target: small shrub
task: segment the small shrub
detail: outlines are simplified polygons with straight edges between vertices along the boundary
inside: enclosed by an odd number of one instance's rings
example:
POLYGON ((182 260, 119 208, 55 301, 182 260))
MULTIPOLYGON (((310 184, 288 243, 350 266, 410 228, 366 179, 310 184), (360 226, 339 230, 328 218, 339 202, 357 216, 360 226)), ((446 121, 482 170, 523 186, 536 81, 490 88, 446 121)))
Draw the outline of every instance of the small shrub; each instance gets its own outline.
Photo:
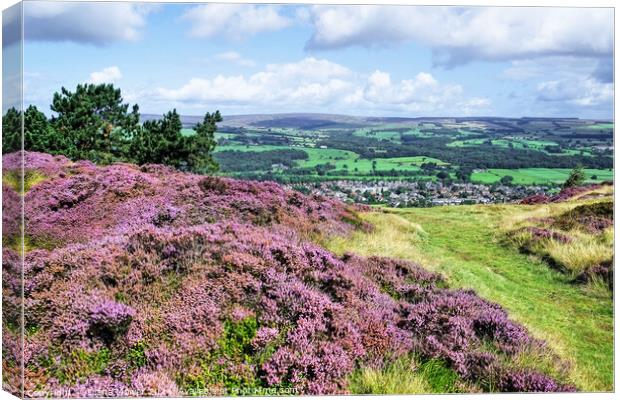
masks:
POLYGON ((218 177, 211 176, 207 176, 200 180, 198 184, 202 191, 206 193, 210 192, 214 192, 219 194, 223 194, 227 191, 228 186, 227 182, 223 179, 218 177))
POLYGON ((596 202, 596 203, 580 205, 570 210, 555 218, 553 226, 564 230, 581 229, 594 234, 599 233, 613 225, 613 202, 596 202))
POLYGON ((115 337, 126 332, 136 312, 130 307, 126 305, 112 301, 105 300, 92 306, 90 313, 91 332, 96 336, 100 337, 105 343, 111 343, 115 337))
POLYGON ((133 369, 137 369, 145 366, 147 362, 147 358, 145 353, 147 346, 144 341, 139 341, 131 346, 128 351, 126 357, 129 367, 133 369))
POLYGON ((75 384, 79 381, 92 375, 101 374, 109 364, 111 359, 111 353, 109 349, 105 348, 98 351, 90 352, 82 349, 74 350, 67 356, 57 358, 53 357, 48 357, 42 364, 47 365, 52 376, 57 379, 61 383, 75 384))

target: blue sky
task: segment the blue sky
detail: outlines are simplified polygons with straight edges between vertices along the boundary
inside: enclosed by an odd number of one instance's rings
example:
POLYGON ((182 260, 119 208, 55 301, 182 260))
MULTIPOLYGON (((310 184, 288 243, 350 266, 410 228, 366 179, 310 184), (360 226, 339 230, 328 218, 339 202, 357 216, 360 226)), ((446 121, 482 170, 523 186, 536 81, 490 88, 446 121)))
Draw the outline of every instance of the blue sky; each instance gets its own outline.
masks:
POLYGON ((142 113, 162 113, 174 107, 184 114, 199 115, 219 108, 224 114, 292 112, 323 112, 362 115, 393 116, 572 116, 607 119, 613 116, 613 9, 349 6, 151 4, 129 3, 72 3, 26 2, 25 6, 24 93, 26 104, 34 104, 48 113, 52 94, 63 86, 71 89, 82 82, 111 82, 121 88, 126 101, 139 104, 142 113))

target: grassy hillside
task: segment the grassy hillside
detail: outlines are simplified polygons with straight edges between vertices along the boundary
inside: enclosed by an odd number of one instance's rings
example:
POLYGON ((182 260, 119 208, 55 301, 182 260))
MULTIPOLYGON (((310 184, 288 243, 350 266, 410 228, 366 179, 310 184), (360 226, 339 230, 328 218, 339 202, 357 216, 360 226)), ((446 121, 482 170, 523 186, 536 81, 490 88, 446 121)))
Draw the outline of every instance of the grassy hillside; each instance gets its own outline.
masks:
POLYGON ((582 390, 597 391, 613 389, 613 304, 609 292, 596 285, 576 285, 568 275, 552 269, 538 257, 523 254, 506 242, 506 233, 519 222, 531 217, 554 215, 579 205, 601 200, 595 199, 536 206, 508 205, 441 207, 426 209, 383 209, 364 215, 376 228, 372 233, 357 233, 351 237, 329 242, 328 247, 338 253, 350 251, 363 255, 383 255, 415 261, 445 276, 450 287, 472 288, 482 297, 500 304, 509 311, 510 316, 526 326, 535 337, 545 340, 557 355, 568 363, 569 379, 582 390))

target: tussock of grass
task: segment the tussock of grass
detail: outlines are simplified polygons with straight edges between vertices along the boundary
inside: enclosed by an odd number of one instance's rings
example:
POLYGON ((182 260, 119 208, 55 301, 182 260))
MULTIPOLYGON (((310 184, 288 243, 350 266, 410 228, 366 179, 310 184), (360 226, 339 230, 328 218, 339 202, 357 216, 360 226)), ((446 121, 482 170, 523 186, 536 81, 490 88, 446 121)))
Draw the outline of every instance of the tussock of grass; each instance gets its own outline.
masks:
POLYGON ((23 189, 22 186, 22 175, 21 170, 12 170, 8 171, 3 171, 2 182, 10 187, 18 193, 22 195, 26 193, 35 185, 47 179, 45 175, 40 172, 36 170, 25 170, 23 177, 23 189))
POLYGON ((597 265, 612 258, 613 256, 613 248, 594 240, 588 241, 575 241, 565 244, 550 240, 545 242, 542 247, 544 252, 559 266, 564 269, 569 275, 572 278, 583 272, 590 267, 597 265))
POLYGON ((349 391, 354 394, 372 394, 376 395, 383 394, 417 394, 440 393, 453 393, 461 391, 461 384, 456 373, 437 360, 430 360, 422 363, 411 356, 405 356, 391 363, 382 369, 366 368, 359 369, 349 377, 349 391))
POLYGON ((569 375, 571 366, 569 362, 562 361, 555 353, 548 348, 534 346, 523 351, 510 359, 506 358, 505 361, 506 365, 516 370, 536 370, 546 375, 554 378, 555 380, 564 384, 571 384, 569 375))
MULTIPOLYGON (((607 198, 589 199, 534 206, 521 206, 524 212, 506 217, 503 222, 503 230, 506 234, 507 242, 522 251, 539 256, 554 267, 564 271, 572 279, 592 267, 612 258, 614 237, 613 228, 608 228, 599 233, 589 232, 581 226, 575 216, 581 213, 594 213, 600 210, 607 212, 611 200, 607 198), (551 239, 537 239, 524 227, 538 227, 553 231, 573 239, 567 243, 551 239)), ((588 193, 598 193, 609 194, 611 189, 606 186, 588 193)))

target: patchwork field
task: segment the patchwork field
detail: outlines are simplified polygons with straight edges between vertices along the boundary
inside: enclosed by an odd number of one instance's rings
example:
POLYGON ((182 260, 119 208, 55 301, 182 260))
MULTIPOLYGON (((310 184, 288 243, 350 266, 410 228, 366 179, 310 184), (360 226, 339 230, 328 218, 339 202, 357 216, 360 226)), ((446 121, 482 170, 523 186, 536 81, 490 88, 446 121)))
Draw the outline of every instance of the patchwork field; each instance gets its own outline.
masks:
MULTIPOLYGON (((585 124, 578 120, 481 119, 472 121, 403 119, 393 122, 384 121, 346 122, 324 119, 316 120, 310 117, 275 116, 271 119, 260 121, 245 120, 240 125, 233 119, 231 128, 225 122, 216 135, 218 142, 216 157, 220 162, 223 174, 243 178, 273 180, 285 182, 319 181, 339 179, 364 180, 434 180, 447 178, 489 184, 497 182, 505 175, 513 176, 513 185, 557 185, 565 179, 569 170, 581 164, 588 170, 588 182, 597 182, 612 179, 612 172, 604 170, 612 167, 613 123, 591 123, 585 124), (243 152, 244 163, 234 163, 240 156, 235 152, 243 152), (470 172, 486 168, 486 172, 470 172)), ((191 129, 185 128, 184 133, 191 134, 191 129)))

